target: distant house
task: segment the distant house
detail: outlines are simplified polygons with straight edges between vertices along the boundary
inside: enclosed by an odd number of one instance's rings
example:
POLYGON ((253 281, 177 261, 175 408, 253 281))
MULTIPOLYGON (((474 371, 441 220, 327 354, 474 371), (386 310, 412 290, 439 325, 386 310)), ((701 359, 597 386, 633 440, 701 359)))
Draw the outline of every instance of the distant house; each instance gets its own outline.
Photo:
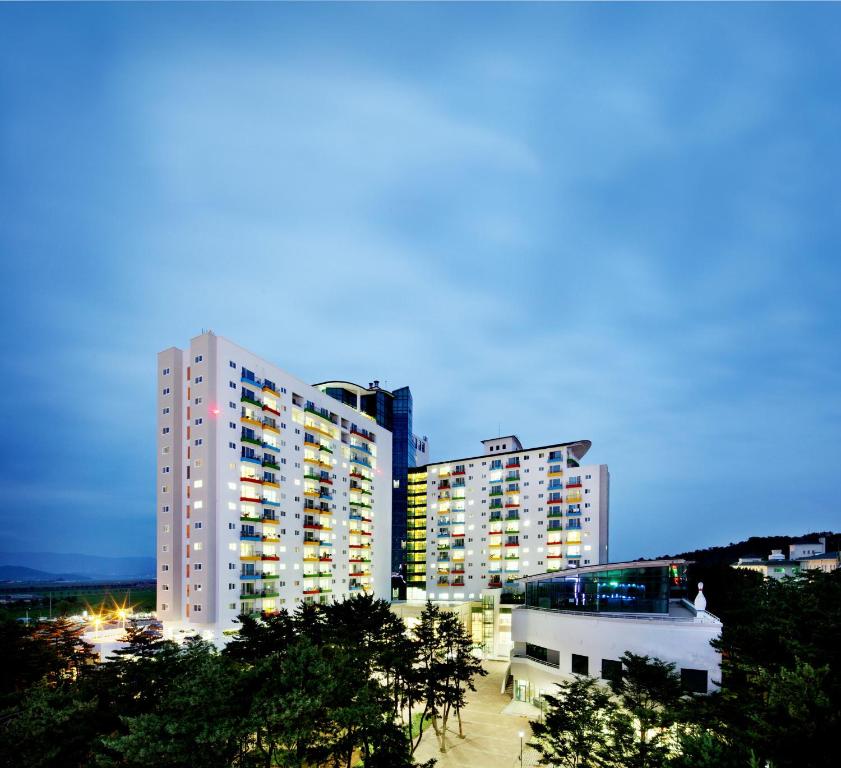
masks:
POLYGON ((741 558, 731 567, 751 570, 760 573, 766 578, 778 580, 788 576, 797 576, 800 571, 800 562, 786 559, 781 550, 773 550, 768 558, 749 557, 741 558))
POLYGON ((841 552, 823 552, 801 558, 799 560, 800 567, 804 570, 820 570, 827 573, 837 570, 841 565, 841 552))
POLYGON ((808 557, 825 553, 826 549, 826 540, 822 536, 817 543, 813 542, 792 544, 789 545, 789 559, 793 561, 801 560, 808 557))

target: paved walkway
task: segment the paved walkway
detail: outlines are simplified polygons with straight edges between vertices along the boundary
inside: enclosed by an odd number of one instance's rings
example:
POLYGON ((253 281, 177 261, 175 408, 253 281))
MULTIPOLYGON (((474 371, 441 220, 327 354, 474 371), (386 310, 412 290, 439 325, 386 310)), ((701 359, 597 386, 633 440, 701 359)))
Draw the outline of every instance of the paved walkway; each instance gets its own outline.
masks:
POLYGON ((419 763, 434 757, 437 761, 436 768, 520 768, 520 732, 524 732, 523 768, 533 768, 538 765, 536 753, 526 745, 532 736, 528 716, 520 713, 519 709, 510 707, 511 697, 500 693, 504 673, 509 663, 500 661, 484 661, 483 665, 489 674, 476 682, 477 691, 467 693, 467 704, 461 715, 465 739, 458 738, 458 721, 451 716, 446 740, 447 752, 441 754, 434 731, 430 728, 426 732, 414 756, 419 763))

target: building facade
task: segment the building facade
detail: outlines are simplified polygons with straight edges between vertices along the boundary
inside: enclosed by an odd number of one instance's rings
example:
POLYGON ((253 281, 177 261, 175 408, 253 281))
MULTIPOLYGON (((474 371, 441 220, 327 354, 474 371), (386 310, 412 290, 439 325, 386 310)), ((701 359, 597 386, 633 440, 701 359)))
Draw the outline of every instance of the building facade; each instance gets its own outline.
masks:
POLYGON ((428 438, 413 434, 413 397, 408 386, 389 391, 380 387, 378 380, 374 380, 366 387, 343 381, 322 382, 316 386, 331 397, 373 418, 379 426, 386 428, 392 433, 392 519, 391 564, 395 597, 405 598, 407 517, 407 482, 409 469, 426 462, 428 454, 428 438))
POLYGON ((705 610, 706 601, 701 595, 692 603, 685 599, 685 562, 679 561, 655 561, 584 566, 574 571, 534 575, 524 579, 525 603, 513 609, 511 634, 513 643, 509 673, 515 699, 535 703, 545 694, 556 692, 556 684, 576 675, 587 675, 609 681, 621 673, 621 655, 628 651, 674 663, 685 687, 692 692, 705 693, 712 691, 720 682, 720 655, 709 643, 721 633, 721 622, 705 610))
POLYGON ((609 475, 607 465, 584 465, 580 462, 592 444, 585 440, 526 449, 514 435, 483 441, 485 453, 474 457, 427 464, 408 471, 407 581, 409 599, 477 600, 484 589, 500 588, 527 574, 600 563, 608 561, 609 475))
POLYGON ((741 558, 731 567, 754 571, 766 578, 778 580, 788 577, 793 577, 798 575, 801 569, 801 565, 800 561, 793 561, 787 560, 782 556, 774 557, 774 553, 780 553, 780 550, 775 550, 767 560, 759 558, 750 558, 752 557, 741 558))
POLYGON ((798 560, 802 571, 818 570, 827 573, 832 572, 841 568, 841 552, 835 551, 833 552, 821 552, 816 554, 803 557, 798 560))
POLYGON ((238 614, 293 609, 301 602, 324 602, 363 591, 390 598, 391 564, 392 433, 367 414, 341 402, 234 343, 209 332, 192 339, 188 350, 169 348, 158 355, 157 511, 158 615, 166 626, 217 635, 235 628, 238 614))

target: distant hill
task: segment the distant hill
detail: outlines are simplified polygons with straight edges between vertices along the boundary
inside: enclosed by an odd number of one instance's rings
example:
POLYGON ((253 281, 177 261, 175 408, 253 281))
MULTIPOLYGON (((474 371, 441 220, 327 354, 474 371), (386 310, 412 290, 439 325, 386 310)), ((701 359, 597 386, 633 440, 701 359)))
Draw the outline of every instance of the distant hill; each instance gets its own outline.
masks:
POLYGON ((10 565, 0 565, 0 582, 39 582, 72 581, 89 580, 90 577, 83 576, 78 574, 56 574, 22 566, 10 565))
POLYGON ((797 536, 779 536, 751 537, 746 540, 726 545, 685 552, 674 555, 663 555, 664 558, 676 557, 694 561, 703 565, 725 565, 735 563, 740 557, 767 557, 773 549, 781 549, 787 557, 789 544, 798 543, 817 542, 820 537, 825 537, 827 551, 837 551, 841 546, 841 534, 830 532, 815 532, 797 536))
POLYGON ((0 567, 7 566, 29 569, 48 574, 48 578, 56 578, 57 575, 66 574, 93 579, 154 578, 156 574, 156 566, 154 557, 109 557, 68 553, 22 552, 0 552, 0 567))

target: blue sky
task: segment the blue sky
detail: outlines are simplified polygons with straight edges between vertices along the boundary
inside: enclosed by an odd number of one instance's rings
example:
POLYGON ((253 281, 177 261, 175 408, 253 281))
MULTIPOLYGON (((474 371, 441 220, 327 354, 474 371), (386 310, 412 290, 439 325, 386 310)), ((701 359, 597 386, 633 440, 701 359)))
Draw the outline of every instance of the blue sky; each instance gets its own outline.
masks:
POLYGON ((841 528, 841 198, 837 181, 841 158, 841 7, 834 5, 293 5, 4 5, 0 7, 0 302, 4 379, 0 550, 28 549, 130 555, 153 554, 155 354, 210 327, 312 382, 335 377, 413 387, 417 430, 430 436, 435 458, 474 454, 485 436, 516 432, 527 446, 588 437, 591 459, 611 466, 611 554, 614 559, 654 555, 766 534, 841 528))

